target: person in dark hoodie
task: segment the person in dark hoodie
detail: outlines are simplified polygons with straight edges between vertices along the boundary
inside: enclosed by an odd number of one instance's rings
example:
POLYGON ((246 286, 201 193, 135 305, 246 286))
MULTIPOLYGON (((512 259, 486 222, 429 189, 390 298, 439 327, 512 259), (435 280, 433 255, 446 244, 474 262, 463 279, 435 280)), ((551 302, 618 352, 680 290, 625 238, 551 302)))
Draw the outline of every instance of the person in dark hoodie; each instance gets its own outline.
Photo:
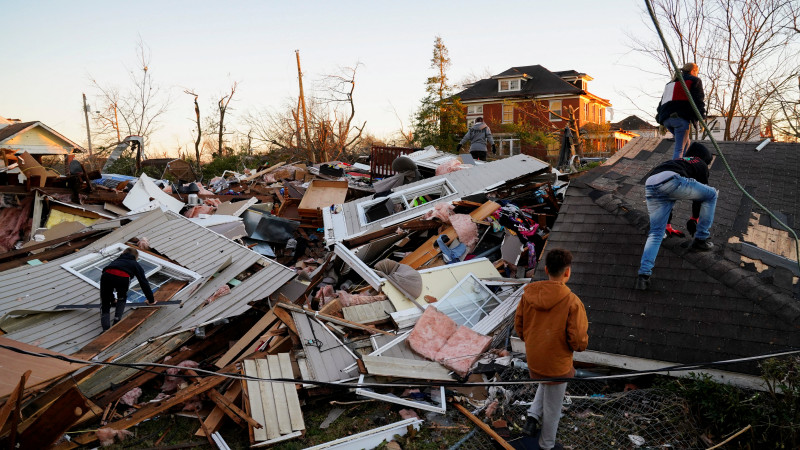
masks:
MULTIPOLYGON (((656 119, 658 123, 664 126, 673 134, 675 141, 673 159, 680 159, 688 148, 690 140, 689 131, 690 124, 695 125, 698 121, 698 117, 692 108, 688 98, 676 75, 672 81, 666 85, 662 98, 658 105, 656 119)), ((697 76, 699 72, 698 66, 693 63, 686 63, 682 69, 682 76, 689 90, 692 99, 699 111, 701 116, 705 117, 705 111, 704 94, 701 80, 697 76)))
POLYGON ((464 136, 461 140, 456 149, 457 154, 464 144, 469 141, 470 145, 469 152, 475 160, 481 160, 486 161, 487 157, 487 143, 491 146, 493 154, 496 154, 496 147, 494 143, 490 128, 484 123, 482 118, 478 117, 473 125, 464 136))
MULTIPOLYGON (((583 302, 565 285, 571 276, 572 253, 563 249, 551 249, 545 257, 545 270, 550 280, 536 282, 526 285, 515 315, 515 330, 525 344, 528 368, 531 378, 573 378, 575 371, 573 364, 573 352, 586 350, 588 343, 588 320, 583 302)), ((539 384, 532 404, 528 410, 524 433, 534 436, 541 427, 538 443, 541 449, 564 449, 555 439, 567 382, 544 382, 539 384)))
POLYGON ((111 327, 110 316, 110 308, 115 305, 115 313, 114 324, 121 320, 126 305, 129 286, 131 277, 136 277, 148 304, 156 304, 148 281, 141 266, 137 261, 139 252, 135 249, 127 247, 119 257, 106 266, 103 270, 100 280, 101 312, 101 324, 104 332, 111 327))
POLYGON ((691 248, 697 251, 710 251, 714 246, 709 240, 710 228, 713 223, 718 193, 713 187, 708 186, 709 166, 712 161, 711 152, 703 145, 694 141, 689 147, 684 158, 661 163, 649 172, 645 184, 646 199, 650 222, 650 227, 640 264, 635 289, 646 290, 650 287, 650 278, 672 209, 676 200, 693 200, 692 209, 692 217, 686 225, 694 237, 691 248))

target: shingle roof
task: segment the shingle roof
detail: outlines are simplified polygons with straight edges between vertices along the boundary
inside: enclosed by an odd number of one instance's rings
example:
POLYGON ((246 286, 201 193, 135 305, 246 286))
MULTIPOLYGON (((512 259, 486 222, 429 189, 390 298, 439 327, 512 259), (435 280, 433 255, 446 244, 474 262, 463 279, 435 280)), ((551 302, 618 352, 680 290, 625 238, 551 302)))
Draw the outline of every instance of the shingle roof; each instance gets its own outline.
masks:
POLYGON ((36 123, 36 121, 27 122, 15 123, 2 128, 0 128, 0 142, 18 133, 28 127, 36 123))
MULTIPOLYGON (((794 243, 785 230, 780 230, 738 190, 718 157, 712 165, 710 184, 720 191, 711 238, 715 245, 715 252, 701 253, 687 251, 689 239, 669 238, 662 243, 649 292, 635 291, 633 287, 649 223, 644 197, 643 178, 652 167, 668 159, 672 152, 673 141, 636 138, 606 164, 573 180, 547 244, 548 248, 568 248, 574 255, 572 276, 569 285, 585 304, 590 322, 590 350, 678 363, 694 363, 757 355, 800 347, 800 285, 792 283, 794 243)), ((796 228, 795 218, 800 217, 800 145, 774 143, 755 153, 753 143, 724 142, 720 146, 739 181, 761 202, 796 228)), ((683 230, 692 208, 689 202, 679 201, 674 208, 673 225, 683 230)), ((726 370, 754 372, 756 367, 750 364, 722 368, 726 370)), ((544 278, 543 269, 537 270, 537 279, 544 278)))
POLYGON ((651 124, 635 115, 631 115, 620 121, 611 124, 612 128, 615 127, 620 128, 624 130, 635 130, 650 129, 659 128, 656 126, 651 124))
POLYGON ((511 75, 527 75, 526 79, 522 83, 520 91, 506 92, 498 92, 498 80, 494 78, 481 80, 456 95, 463 100, 467 100, 483 98, 524 97, 531 97, 543 95, 564 94, 576 95, 584 91, 565 81, 561 77, 539 65, 529 66, 513 67, 495 76, 496 77, 503 77, 511 75))

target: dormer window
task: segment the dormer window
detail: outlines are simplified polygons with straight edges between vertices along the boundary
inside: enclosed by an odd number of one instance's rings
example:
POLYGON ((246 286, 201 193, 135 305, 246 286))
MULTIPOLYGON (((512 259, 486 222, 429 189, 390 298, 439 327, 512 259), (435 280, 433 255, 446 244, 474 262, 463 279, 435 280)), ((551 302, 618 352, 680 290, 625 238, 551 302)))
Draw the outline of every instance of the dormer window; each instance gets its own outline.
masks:
POLYGON ((502 80, 499 80, 499 92, 517 91, 521 90, 521 79, 506 79, 502 80))

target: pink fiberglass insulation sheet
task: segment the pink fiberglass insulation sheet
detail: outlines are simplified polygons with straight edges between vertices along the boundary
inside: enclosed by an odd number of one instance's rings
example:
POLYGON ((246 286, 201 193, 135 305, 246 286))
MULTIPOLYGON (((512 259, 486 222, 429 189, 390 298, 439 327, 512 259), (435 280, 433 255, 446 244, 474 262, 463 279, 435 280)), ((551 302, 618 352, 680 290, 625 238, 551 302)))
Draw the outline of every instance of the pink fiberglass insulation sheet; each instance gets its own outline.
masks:
POLYGON ((491 342, 491 338, 480 334, 465 326, 460 326, 449 338, 445 344, 437 353, 434 359, 441 364, 457 373, 459 376, 464 377, 475 362, 489 346, 491 342))
POLYGON ((458 325, 446 315, 438 310, 433 306, 429 306, 418 320, 412 331, 407 338, 407 342, 411 349, 420 355, 430 360, 434 360, 439 351, 451 336, 456 332, 458 325))

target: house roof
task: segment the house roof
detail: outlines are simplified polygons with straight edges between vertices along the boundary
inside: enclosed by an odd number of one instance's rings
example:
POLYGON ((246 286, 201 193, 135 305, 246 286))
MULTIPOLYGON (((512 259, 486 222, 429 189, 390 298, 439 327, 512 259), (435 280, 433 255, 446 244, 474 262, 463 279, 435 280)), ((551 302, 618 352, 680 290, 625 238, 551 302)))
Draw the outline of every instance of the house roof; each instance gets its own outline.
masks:
MULTIPOLYGON (((605 164, 573 180, 547 244, 547 248, 568 248, 574 256, 570 286, 585 304, 589 318, 590 350, 667 362, 695 363, 766 354, 792 348, 800 348, 800 288, 795 280, 798 275, 793 240, 737 189, 718 156, 712 164, 710 184, 720 191, 711 238, 715 245, 714 252, 702 253, 688 251, 689 238, 669 238, 664 240, 656 262, 650 291, 638 291, 633 288, 649 222, 644 196, 643 179, 651 168, 670 157, 674 143, 670 140, 635 138, 605 164)), ((757 199, 796 229, 800 207, 800 145, 774 143, 755 153, 753 143, 724 142, 720 146, 736 177, 757 199)), ((692 207, 688 201, 678 201, 674 209, 672 224, 683 230, 692 207)), ((755 364, 741 364, 724 369, 748 373, 756 371, 755 364)), ((541 265, 536 278, 545 278, 541 265)))
POLYGON ((631 115, 618 122, 616 122, 611 124, 612 128, 616 127, 625 130, 635 130, 654 129, 659 127, 651 124, 635 115, 631 115))
POLYGON ((488 79, 482 79, 456 95, 463 100, 468 100, 486 98, 527 97, 562 94, 571 95, 578 95, 585 92, 564 80, 556 74, 539 65, 513 67, 488 79), (517 76, 525 76, 522 82, 520 91, 506 92, 498 92, 498 78, 517 76))
POLYGON ((7 337, 59 352, 74 353, 101 333, 98 310, 77 310, 53 312, 58 305, 99 303, 99 290, 60 266, 64 263, 114 244, 127 241, 134 237, 147 237, 151 248, 180 265, 201 275, 201 284, 198 289, 181 294, 172 299, 183 301, 182 307, 162 307, 120 345, 132 346, 154 336, 177 329, 187 329, 209 321, 238 315, 249 309, 248 301, 265 298, 295 276, 293 271, 277 263, 264 260, 261 255, 177 214, 158 209, 137 216, 131 223, 122 226, 83 249, 68 256, 35 266, 27 266, 0 272, 0 316, 16 311, 40 313, 14 319, 13 330, 7 337), (230 293, 207 305, 203 302, 219 288, 258 262, 263 264, 262 268, 233 288, 230 293), (30 280, 38 280, 35 286, 30 286, 30 280))
POLYGON ((55 145, 44 145, 40 144, 30 145, 21 145, 21 151, 26 151, 32 154, 68 154, 67 147, 72 149, 69 151, 82 152, 83 148, 48 126, 41 122, 37 121, 31 121, 16 123, 0 128, 0 145, 20 134, 36 127, 40 127, 48 133, 52 134, 55 138, 63 142, 61 146, 55 145))

